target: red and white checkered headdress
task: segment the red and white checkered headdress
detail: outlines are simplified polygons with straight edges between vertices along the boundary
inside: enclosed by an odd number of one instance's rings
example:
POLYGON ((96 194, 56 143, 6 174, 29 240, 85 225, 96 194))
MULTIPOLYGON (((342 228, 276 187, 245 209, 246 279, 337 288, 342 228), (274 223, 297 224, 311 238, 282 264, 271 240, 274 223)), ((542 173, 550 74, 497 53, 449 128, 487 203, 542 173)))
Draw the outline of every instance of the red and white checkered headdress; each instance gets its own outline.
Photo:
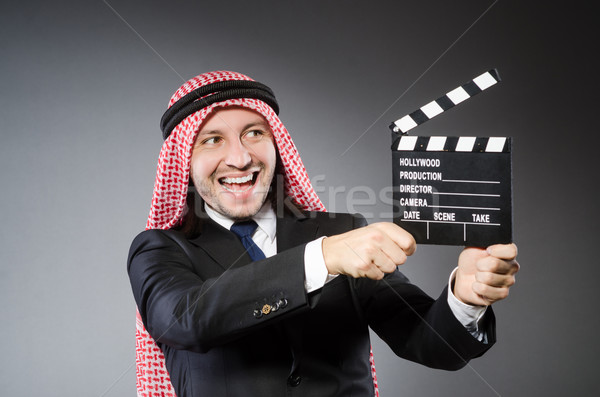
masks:
MULTIPOLYGON (((191 154, 194 141, 202 123, 215 107, 240 106, 253 110, 261 114, 269 122, 283 164, 285 193, 295 199, 296 203, 306 210, 325 211, 324 206, 314 191, 296 148, 289 134, 271 106, 261 100, 252 98, 235 98, 211 104, 191 114, 176 125, 163 144, 160 154, 151 209, 145 229, 169 229, 177 223, 183 214, 188 186, 191 154)), ((186 95, 197 89, 214 83, 226 81, 253 81, 249 77, 235 72, 219 71, 202 74, 188 81, 177 90, 169 102, 169 108, 186 95)))
MULTIPOLYGON (((178 223, 184 213, 189 181, 190 162, 193 144, 202 123, 217 107, 240 106, 256 111, 267 120, 273 133, 277 148, 283 165, 285 194, 293 198, 297 204, 305 210, 326 211, 324 206, 314 191, 298 152, 289 134, 272 107, 273 103, 259 95, 248 97, 236 97, 214 102, 216 96, 211 97, 212 91, 192 99, 201 103, 198 110, 188 115, 180 121, 175 117, 177 124, 173 126, 162 126, 164 135, 168 135, 163 144, 159 157, 151 208, 145 229, 170 229, 178 223)), ((144 327, 138 312, 136 324, 136 368, 138 397, 175 396, 164 362, 164 356, 144 327)), ((253 82, 251 78, 239 73, 227 71, 216 71, 199 75, 184 83, 172 96, 168 106, 170 110, 183 97, 193 92, 201 92, 202 88, 216 83, 232 81, 253 82)), ((371 361, 376 392, 378 396, 374 368, 371 355, 371 361)))

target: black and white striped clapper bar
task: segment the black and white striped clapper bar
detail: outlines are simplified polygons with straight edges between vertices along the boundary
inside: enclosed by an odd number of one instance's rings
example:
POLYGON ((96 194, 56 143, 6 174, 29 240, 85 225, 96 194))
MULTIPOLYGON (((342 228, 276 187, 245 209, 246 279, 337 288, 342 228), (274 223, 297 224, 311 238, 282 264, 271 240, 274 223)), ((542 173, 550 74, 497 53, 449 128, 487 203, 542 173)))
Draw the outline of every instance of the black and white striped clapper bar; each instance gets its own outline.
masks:
MULTIPOLYGON (((398 134, 392 146, 394 221, 413 235, 418 243, 446 245, 462 245, 483 247, 494 244, 512 242, 512 172, 511 149, 512 141, 510 137, 440 136, 415 136, 398 134)), ((402 129, 410 124, 394 122, 402 133, 407 132, 402 129)), ((421 118, 415 117, 414 124, 422 124, 421 118)), ((400 120, 414 116, 414 112, 400 120)))
POLYGON ((472 80, 456 88, 437 99, 423 106, 419 109, 393 122, 390 126, 393 132, 405 134, 413 128, 421 124, 446 111, 473 96, 494 85, 500 81, 499 75, 497 69, 492 69, 478 76, 472 80))

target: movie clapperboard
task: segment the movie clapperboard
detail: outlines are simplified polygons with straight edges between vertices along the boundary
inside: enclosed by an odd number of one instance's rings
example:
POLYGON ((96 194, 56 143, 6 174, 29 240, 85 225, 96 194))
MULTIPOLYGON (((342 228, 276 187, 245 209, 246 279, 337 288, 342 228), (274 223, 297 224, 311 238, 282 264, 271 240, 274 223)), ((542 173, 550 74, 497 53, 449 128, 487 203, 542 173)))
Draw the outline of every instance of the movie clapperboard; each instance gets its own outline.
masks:
POLYGON ((391 124, 392 136, 394 221, 413 235, 418 243, 445 245, 460 245, 484 247, 492 244, 512 242, 512 171, 511 148, 512 142, 510 137, 440 136, 419 136, 405 135, 409 130, 497 83, 501 79, 494 68, 391 124))

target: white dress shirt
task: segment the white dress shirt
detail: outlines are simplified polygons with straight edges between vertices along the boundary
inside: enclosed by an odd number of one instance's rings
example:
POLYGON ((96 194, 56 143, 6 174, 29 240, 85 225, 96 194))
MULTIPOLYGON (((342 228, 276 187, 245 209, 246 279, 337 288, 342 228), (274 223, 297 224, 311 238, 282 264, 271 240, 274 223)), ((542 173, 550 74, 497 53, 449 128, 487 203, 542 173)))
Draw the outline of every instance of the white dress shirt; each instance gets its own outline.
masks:
MULTIPOLYGON (((321 237, 308 243, 305 248, 304 258, 305 270, 305 288, 308 294, 318 289, 337 276, 328 274, 322 250, 322 240, 326 237, 321 237)), ((451 288, 457 269, 454 269, 449 278, 448 285, 448 303, 457 320, 476 338, 481 341, 486 341, 485 333, 480 332, 478 325, 486 310, 486 306, 474 306, 463 303, 454 296, 451 288)), ((267 258, 277 254, 276 225, 276 216, 269 202, 265 203, 258 213, 252 219, 259 225, 251 238, 263 252, 267 258)), ((205 211, 212 220, 229 230, 235 221, 219 213, 205 204, 205 211)))

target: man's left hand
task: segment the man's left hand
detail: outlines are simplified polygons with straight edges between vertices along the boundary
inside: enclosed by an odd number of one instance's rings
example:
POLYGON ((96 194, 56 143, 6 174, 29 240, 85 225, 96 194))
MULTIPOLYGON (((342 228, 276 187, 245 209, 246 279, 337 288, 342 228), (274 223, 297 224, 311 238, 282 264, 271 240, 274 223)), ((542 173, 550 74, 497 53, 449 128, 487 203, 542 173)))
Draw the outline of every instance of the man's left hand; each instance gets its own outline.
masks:
POLYGON ((459 257, 458 266, 453 291, 455 296, 464 303, 477 306, 487 306, 508 296, 510 287, 515 284, 515 275, 518 271, 520 266, 516 260, 517 247, 514 243, 504 245, 492 245, 486 249, 470 247, 465 248, 459 257))

